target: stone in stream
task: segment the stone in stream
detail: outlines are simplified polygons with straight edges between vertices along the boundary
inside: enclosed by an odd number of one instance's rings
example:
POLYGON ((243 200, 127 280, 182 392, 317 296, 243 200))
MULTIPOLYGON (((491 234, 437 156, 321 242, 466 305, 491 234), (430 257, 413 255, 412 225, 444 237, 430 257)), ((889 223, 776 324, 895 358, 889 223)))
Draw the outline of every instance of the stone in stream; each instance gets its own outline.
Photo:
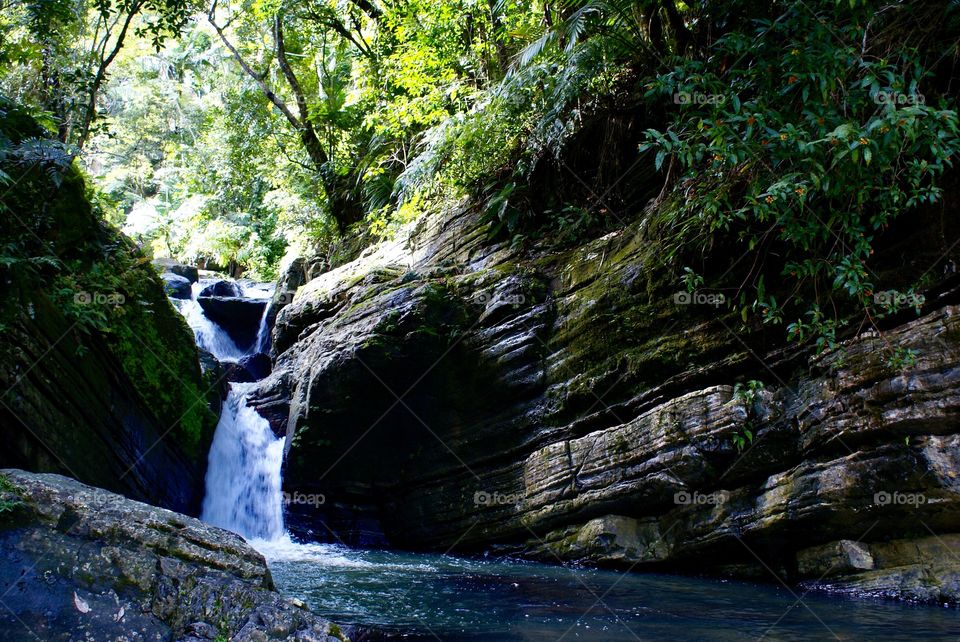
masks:
POLYGON ((191 282, 186 278, 171 272, 166 272, 161 275, 164 285, 164 290, 170 298, 186 300, 192 297, 191 282))
POLYGON ((195 267, 182 264, 172 259, 166 258, 158 258, 153 260, 153 265, 162 273, 171 273, 185 278, 191 283, 196 283, 199 279, 199 270, 195 267))
POLYGON ((270 373, 271 363, 269 355, 261 353, 245 356, 238 363, 229 363, 225 365, 226 371, 226 380, 230 382, 252 382, 261 380, 270 373))
POLYGON ((143 504, 59 475, 30 473, 10 469, 0 472, 0 504, 6 508, 0 514, 0 589, 6 609, 0 609, 0 640, 175 640, 181 642, 221 639, 243 642, 265 641, 332 642, 346 640, 340 628, 277 593, 264 558, 237 535, 177 513, 143 504))
POLYGON ((223 328, 240 349, 249 349, 256 340, 260 324, 265 307, 268 303, 268 299, 253 299, 219 296, 199 296, 197 300, 207 317, 223 328))
POLYGON ((242 288, 235 282, 227 280, 219 280, 204 287, 199 294, 200 297, 242 297, 243 293, 242 288))

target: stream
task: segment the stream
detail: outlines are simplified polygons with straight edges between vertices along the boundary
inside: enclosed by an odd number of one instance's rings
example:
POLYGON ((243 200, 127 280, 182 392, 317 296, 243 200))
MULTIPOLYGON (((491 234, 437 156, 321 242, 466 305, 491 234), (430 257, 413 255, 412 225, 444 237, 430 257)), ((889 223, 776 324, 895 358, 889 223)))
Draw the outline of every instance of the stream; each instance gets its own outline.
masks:
MULTIPOLYGON (((386 639, 466 641, 535 641, 582 640, 600 642, 627 640, 957 640, 960 636, 960 619, 954 609, 827 597, 777 585, 551 565, 490 558, 354 549, 338 545, 294 542, 284 529, 281 474, 284 440, 275 438, 267 422, 246 404, 246 393, 256 384, 232 382, 209 455, 202 519, 242 535, 266 557, 277 587, 283 594, 303 600, 312 610, 340 624, 374 628, 390 636, 386 639)), ((253 346, 240 350, 221 327, 207 319, 197 300, 199 292, 213 281, 203 279, 194 286, 192 298, 177 305, 193 329, 199 345, 229 364, 269 347, 269 330, 264 313, 253 346)), ((244 285, 243 297, 269 298, 268 287, 244 285)))

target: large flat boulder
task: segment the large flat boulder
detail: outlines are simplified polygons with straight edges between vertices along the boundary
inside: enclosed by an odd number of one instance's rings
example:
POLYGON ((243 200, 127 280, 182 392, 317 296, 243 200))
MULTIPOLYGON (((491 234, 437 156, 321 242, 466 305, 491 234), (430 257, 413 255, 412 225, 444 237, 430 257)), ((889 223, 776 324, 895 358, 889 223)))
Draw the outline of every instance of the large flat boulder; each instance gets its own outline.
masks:
POLYGON ((265 308, 268 303, 268 299, 249 299, 220 296, 199 296, 198 302, 209 319, 222 327, 240 349, 249 349, 256 340, 260 323, 265 308))
POLYGON ((174 512, 141 503, 58 475, 30 473, 9 469, 0 472, 0 516, 0 590, 4 609, 0 609, 0 640, 81 640, 114 641, 155 640, 196 642, 200 640, 334 642, 345 639, 338 627, 277 594, 264 558, 237 535, 174 512))

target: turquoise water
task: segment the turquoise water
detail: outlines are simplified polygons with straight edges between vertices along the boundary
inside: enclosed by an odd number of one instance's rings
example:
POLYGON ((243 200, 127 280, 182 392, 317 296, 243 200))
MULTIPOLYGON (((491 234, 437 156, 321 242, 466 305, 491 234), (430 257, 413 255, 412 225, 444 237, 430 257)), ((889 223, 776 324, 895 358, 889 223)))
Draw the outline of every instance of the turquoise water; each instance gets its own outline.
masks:
POLYGON ((261 544, 280 592, 303 600, 316 612, 342 624, 368 625, 396 634, 398 639, 442 640, 451 642, 584 640, 594 642, 649 640, 960 640, 960 611, 948 608, 912 606, 887 602, 850 600, 795 591, 796 596, 783 587, 720 580, 553 566, 532 563, 380 551, 358 551, 331 545, 261 544))

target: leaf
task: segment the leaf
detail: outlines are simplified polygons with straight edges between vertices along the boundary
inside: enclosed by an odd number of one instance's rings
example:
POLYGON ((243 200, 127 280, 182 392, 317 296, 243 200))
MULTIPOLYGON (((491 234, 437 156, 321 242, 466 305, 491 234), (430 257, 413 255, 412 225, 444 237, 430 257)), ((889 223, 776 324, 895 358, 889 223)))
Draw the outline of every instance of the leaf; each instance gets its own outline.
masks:
POLYGON ((77 595, 76 591, 74 591, 73 598, 75 607, 79 612, 84 613, 89 613, 91 609, 88 603, 77 595))
POLYGON ((656 154, 655 163, 655 168, 659 171, 663 164, 664 160, 666 156, 666 150, 661 150, 656 154))

